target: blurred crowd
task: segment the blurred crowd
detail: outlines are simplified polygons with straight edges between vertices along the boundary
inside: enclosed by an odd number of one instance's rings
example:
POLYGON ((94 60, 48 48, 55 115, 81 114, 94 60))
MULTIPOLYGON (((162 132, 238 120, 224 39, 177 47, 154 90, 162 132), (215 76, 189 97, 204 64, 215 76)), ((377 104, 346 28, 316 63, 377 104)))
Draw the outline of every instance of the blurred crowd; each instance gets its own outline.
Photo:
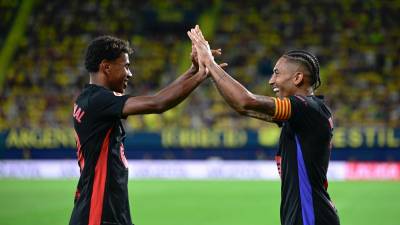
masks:
MULTIPOLYGON (((132 59, 134 78, 130 82, 127 92, 133 95, 145 95, 155 93, 183 72, 182 65, 189 67, 189 40, 186 36, 186 31, 200 21, 203 15, 208 15, 215 29, 208 38, 213 48, 223 48, 223 56, 217 60, 229 63, 228 72, 253 92, 258 94, 273 95, 268 83, 275 62, 285 52, 292 49, 304 49, 315 53, 320 60, 322 85, 315 94, 324 95, 334 114, 335 126, 381 126, 400 127, 400 3, 388 1, 322 1, 317 3, 310 0, 290 1, 197 1, 125 1, 91 0, 83 2, 75 0, 67 1, 37 1, 31 14, 26 34, 8 68, 0 97, 2 104, 0 111, 0 130, 16 127, 40 128, 45 127, 64 127, 72 125, 72 109, 73 101, 89 78, 83 64, 85 48, 91 39, 99 35, 106 34, 129 40, 134 49, 132 59), (209 14, 214 9, 217 13, 209 14)), ((233 129, 256 129, 267 125, 259 120, 241 117, 224 102, 210 81, 206 81, 180 106, 161 115, 133 116, 125 120, 127 130, 159 130, 166 127, 233 129)), ((16 5, 7 6, 7 1, 0 1, 0 10, 16 11, 16 5)), ((11 22, 2 23, 1 30, 10 30, 11 22)), ((7 21, 12 21, 13 12, 9 14, 7 21)), ((0 37, 4 41, 4 32, 0 37)))
POLYGON ((14 15, 15 15, 18 10, 18 7, 20 3, 18 0, 14 1, 0 0, 0 32, 0 43, 4 43, 6 35, 11 27, 13 20, 14 15))

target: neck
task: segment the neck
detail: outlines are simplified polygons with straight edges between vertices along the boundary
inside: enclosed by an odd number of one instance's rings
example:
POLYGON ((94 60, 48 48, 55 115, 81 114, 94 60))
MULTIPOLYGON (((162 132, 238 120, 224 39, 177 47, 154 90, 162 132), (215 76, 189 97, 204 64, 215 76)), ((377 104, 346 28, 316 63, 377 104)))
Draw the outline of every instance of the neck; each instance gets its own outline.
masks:
POLYGON ((308 87, 303 89, 298 89, 295 94, 295 95, 299 95, 306 96, 314 95, 313 89, 312 87, 308 87))
POLYGON ((105 78, 104 74, 103 74, 99 72, 95 73, 90 73, 90 78, 89 82, 90 84, 94 84, 100 86, 102 86, 108 89, 110 89, 105 80, 105 78))

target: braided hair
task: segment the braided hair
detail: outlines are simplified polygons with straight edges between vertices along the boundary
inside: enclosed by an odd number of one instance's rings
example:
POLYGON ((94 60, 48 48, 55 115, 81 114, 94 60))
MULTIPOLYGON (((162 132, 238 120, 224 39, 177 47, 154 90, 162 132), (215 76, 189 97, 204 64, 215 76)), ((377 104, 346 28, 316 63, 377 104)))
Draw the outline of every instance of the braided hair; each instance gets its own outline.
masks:
POLYGON ((311 84, 314 90, 318 88, 321 84, 321 82, 319 72, 320 68, 318 60, 313 54, 306 51, 300 50, 293 50, 284 54, 283 57, 288 59, 299 63, 307 68, 310 73, 311 77, 311 84))

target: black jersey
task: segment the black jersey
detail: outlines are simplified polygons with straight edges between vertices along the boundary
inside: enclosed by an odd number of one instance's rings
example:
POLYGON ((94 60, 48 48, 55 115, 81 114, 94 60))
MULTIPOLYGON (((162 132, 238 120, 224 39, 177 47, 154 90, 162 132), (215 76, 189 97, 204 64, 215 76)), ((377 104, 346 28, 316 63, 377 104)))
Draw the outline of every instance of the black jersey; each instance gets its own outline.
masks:
POLYGON ((75 102, 73 115, 77 149, 78 164, 80 169, 80 176, 76 191, 74 207, 72 213, 69 225, 98 225, 105 224, 132 225, 131 220, 127 186, 128 178, 128 165, 124 153, 124 147, 123 142, 125 137, 125 133, 121 121, 123 107, 129 96, 118 94, 98 85, 88 84, 84 89, 75 102))
POLYGON ((276 158, 282 182, 281 191, 281 224, 286 225, 338 225, 340 222, 335 208, 331 201, 327 190, 328 184, 326 175, 327 173, 330 156, 333 127, 331 113, 321 98, 314 96, 289 96, 291 97, 281 99, 275 98, 276 109, 274 117, 279 121, 283 122, 281 134, 279 142, 279 149, 276 158))

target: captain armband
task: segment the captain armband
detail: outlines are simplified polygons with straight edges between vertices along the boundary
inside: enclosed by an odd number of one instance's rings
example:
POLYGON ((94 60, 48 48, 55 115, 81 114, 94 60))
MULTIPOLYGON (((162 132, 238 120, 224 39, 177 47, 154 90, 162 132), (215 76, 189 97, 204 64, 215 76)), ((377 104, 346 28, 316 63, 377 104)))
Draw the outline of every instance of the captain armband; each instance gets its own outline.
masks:
POLYGON ((279 99, 281 98, 273 98, 275 103, 275 112, 273 118, 274 120, 279 121, 284 121, 289 119, 291 115, 291 103, 289 99, 289 98, 284 97, 286 98, 279 99))

